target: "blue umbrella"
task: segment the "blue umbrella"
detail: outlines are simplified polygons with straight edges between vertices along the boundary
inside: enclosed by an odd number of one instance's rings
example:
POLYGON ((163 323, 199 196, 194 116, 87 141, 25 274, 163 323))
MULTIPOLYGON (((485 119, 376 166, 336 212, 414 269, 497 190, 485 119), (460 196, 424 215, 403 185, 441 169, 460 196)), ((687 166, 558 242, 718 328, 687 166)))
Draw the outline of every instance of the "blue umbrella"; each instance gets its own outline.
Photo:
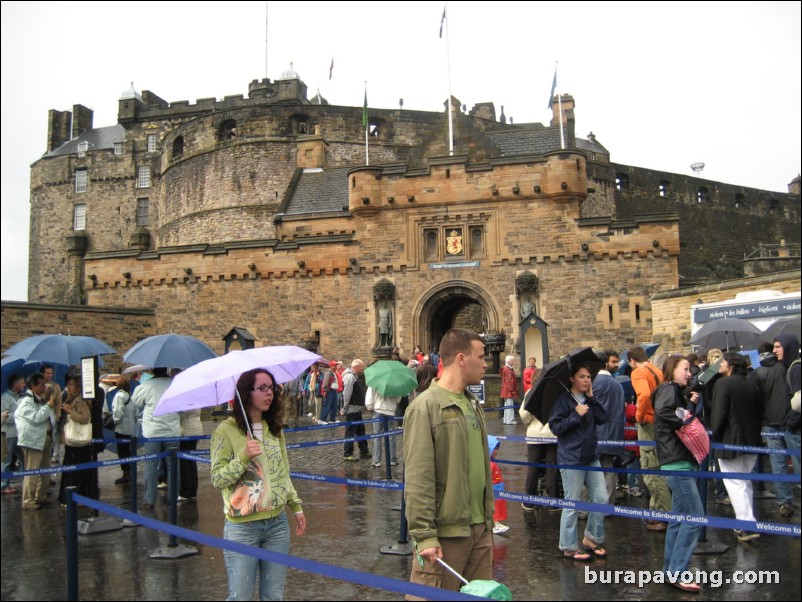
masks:
POLYGON ((53 334, 32 336, 12 346, 5 352, 8 357, 25 359, 26 363, 42 362, 70 366, 80 364, 81 358, 116 353, 114 349, 94 337, 53 334))
POLYGON ((165 334, 148 337, 137 343, 127 351, 123 358, 125 362, 144 365, 149 367, 176 368, 184 369, 208 359, 217 357, 214 351, 199 339, 189 336, 174 334, 165 334))

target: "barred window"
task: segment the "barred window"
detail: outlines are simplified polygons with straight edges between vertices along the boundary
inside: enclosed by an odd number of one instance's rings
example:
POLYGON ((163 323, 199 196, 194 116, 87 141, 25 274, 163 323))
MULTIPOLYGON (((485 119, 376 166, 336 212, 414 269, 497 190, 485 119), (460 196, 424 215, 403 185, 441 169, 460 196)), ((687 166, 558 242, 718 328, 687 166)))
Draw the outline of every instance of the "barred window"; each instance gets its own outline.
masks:
POLYGON ((147 153, 157 152, 157 134, 149 134, 147 137, 147 153))
POLYGON ((150 166, 141 166, 138 168, 137 183, 137 188, 149 188, 151 185, 151 179, 150 166))
POLYGON ((146 227, 149 225, 149 198, 141 198, 137 200, 136 223, 137 227, 141 226, 146 227))
POLYGON ((81 158, 85 157, 87 151, 89 147, 89 146, 88 142, 84 141, 84 142, 79 143, 77 149, 77 154, 79 158, 81 158))
POLYGON ((123 153, 123 143, 114 143, 114 155, 122 155, 123 153))
POLYGON ((87 188, 88 176, 88 170, 84 169, 75 170, 75 193, 82 193, 86 192, 87 188))
POLYGON ((86 229, 86 204, 75 204, 74 207, 74 227, 73 225, 75 231, 82 231, 86 229))

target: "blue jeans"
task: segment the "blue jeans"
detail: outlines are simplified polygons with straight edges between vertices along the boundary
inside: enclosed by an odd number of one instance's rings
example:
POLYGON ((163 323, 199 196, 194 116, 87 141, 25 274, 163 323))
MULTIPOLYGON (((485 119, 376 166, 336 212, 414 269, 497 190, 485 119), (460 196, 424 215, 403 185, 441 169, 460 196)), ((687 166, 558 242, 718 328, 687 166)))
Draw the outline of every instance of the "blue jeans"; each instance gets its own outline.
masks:
MULTIPOLYGON (((787 449, 791 450, 794 449, 799 450, 801 443, 800 431, 793 432, 786 429, 785 434, 785 440, 787 449)), ((796 475, 800 475, 800 456, 791 456, 793 468, 796 475)))
MULTIPOLYGON (((589 502, 606 505, 608 498, 603 472, 571 469, 560 469, 563 485, 565 500, 581 501, 582 485, 587 487, 589 502)), ((563 507, 560 524, 560 537, 559 548, 564 551, 572 552, 578 549, 577 534, 578 510, 563 507)), ((603 543, 605 538, 603 514, 590 511, 584 537, 598 545, 603 543)), ((600 461, 596 460, 586 466, 600 468, 600 461)))
MULTIPOLYGON (((686 570, 703 528, 701 525, 675 522, 670 522, 666 534, 663 571, 672 572, 681 572, 686 570)), ((672 494, 672 513, 686 515, 704 516, 705 514, 694 478, 686 477, 668 476, 667 481, 672 494)))
MULTIPOLYGON (((19 460, 19 470, 25 470, 25 463, 22 451, 22 449, 17 447, 18 437, 5 437, 6 445, 6 453, 5 460, 2 464, 1 472, 8 472, 13 463, 16 456, 19 460)), ((10 486, 10 480, 3 480, 0 488, 5 488, 10 486)))
MULTIPOLYGON (((768 434, 764 439, 768 448, 773 449, 787 449, 783 431, 771 426, 765 426, 763 430, 768 434)), ((777 503, 781 505, 793 503, 793 491, 790 482, 774 482, 774 488, 777 498, 777 503)), ((787 456, 778 454, 769 454, 769 458, 771 466, 772 474, 787 474, 787 456)))
MULTIPOLYGON (((223 550, 228 579, 228 600, 252 600, 258 570, 259 574, 259 588, 260 600, 282 600, 285 586, 286 565, 259 559, 227 550, 223 550)), ((289 527, 286 513, 282 512, 277 517, 240 523, 226 521, 224 529, 224 539, 284 554, 289 553, 289 527)))
MULTIPOLYGON (((373 418, 384 418, 381 421, 373 423, 373 434, 379 434, 391 430, 396 427, 392 416, 388 416, 374 411, 373 418)), ((385 446, 385 437, 374 439, 373 448, 372 463, 377 464, 381 463, 382 457, 382 452, 385 446)), ((391 462, 397 462, 396 438, 394 434, 389 436, 390 444, 390 456, 391 462)))
POLYGON ((338 407, 338 395, 336 390, 330 390, 323 403, 322 413, 320 419, 329 422, 336 422, 338 407))
MULTIPOLYGON (((157 490, 157 475, 160 459, 156 458, 151 460, 144 461, 144 501, 152 506, 155 505, 157 490)), ((175 441, 168 442, 154 441, 149 441, 143 444, 142 451, 143 455, 159 453, 173 449, 179 450, 179 442, 175 441)), ((171 471, 169 458, 165 458, 168 468, 167 477, 167 481, 169 484, 171 471)))

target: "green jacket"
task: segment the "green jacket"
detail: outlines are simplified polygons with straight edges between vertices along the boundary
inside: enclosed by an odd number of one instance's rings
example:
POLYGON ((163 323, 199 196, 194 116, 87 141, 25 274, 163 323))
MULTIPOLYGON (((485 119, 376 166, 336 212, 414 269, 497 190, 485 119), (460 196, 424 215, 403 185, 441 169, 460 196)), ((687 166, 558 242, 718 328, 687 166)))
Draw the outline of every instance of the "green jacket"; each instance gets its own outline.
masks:
POLYGON ((249 460, 245 450, 247 440, 233 418, 229 417, 216 428, 211 438, 211 479, 214 486, 222 491, 227 521, 244 522, 275 517, 281 513, 287 504, 296 513, 301 511, 301 501, 290 479, 287 453, 283 431, 278 438, 269 433, 267 422, 262 421, 264 440, 262 444, 265 453, 257 458, 265 468, 257 477, 249 467, 253 465, 249 460), (232 505, 231 495, 241 478, 256 480, 264 476, 264 471, 269 475, 270 497, 270 510, 259 512, 244 516, 240 516, 237 508, 232 505))
MULTIPOLYGON (((418 550, 441 546, 438 537, 465 537, 471 535, 468 472, 468 454, 466 417, 458 406, 449 399, 448 392, 441 388, 436 378, 427 390, 416 398, 407 409, 404 418, 405 503, 409 529, 418 550)), ((466 390, 466 396, 473 402, 481 430, 486 461, 485 466, 486 480, 484 508, 486 526, 491 530, 493 523, 494 499, 486 427, 483 414, 474 397, 466 390)))

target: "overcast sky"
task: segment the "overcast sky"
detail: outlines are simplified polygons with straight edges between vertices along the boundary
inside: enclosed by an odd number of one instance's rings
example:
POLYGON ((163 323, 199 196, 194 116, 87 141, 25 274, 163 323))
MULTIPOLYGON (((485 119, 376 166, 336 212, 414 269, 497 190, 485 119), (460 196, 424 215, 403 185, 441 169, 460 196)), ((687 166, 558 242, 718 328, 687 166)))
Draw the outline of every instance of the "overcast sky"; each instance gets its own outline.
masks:
POLYGON ((705 162, 704 178, 784 193, 801 168, 800 2, 493 2, 448 2, 447 35, 438 39, 443 2, 270 2, 266 37, 265 2, 2 2, 2 300, 26 300, 30 165, 46 151, 48 109, 71 110, 74 103, 94 109, 94 127, 115 125, 118 99, 133 81, 137 91, 150 90, 169 102, 244 94, 253 78, 278 78, 292 63, 313 96, 317 89, 333 104, 361 106, 367 79, 369 106, 395 109, 403 97, 405 110, 441 110, 448 93, 446 43, 449 39, 452 94, 469 106, 490 100, 516 122, 549 122, 548 101, 555 65, 559 61, 558 90, 575 96, 577 137, 593 132, 616 162, 688 175, 693 162, 705 162), (334 65, 332 81, 328 80, 332 56, 334 65))

